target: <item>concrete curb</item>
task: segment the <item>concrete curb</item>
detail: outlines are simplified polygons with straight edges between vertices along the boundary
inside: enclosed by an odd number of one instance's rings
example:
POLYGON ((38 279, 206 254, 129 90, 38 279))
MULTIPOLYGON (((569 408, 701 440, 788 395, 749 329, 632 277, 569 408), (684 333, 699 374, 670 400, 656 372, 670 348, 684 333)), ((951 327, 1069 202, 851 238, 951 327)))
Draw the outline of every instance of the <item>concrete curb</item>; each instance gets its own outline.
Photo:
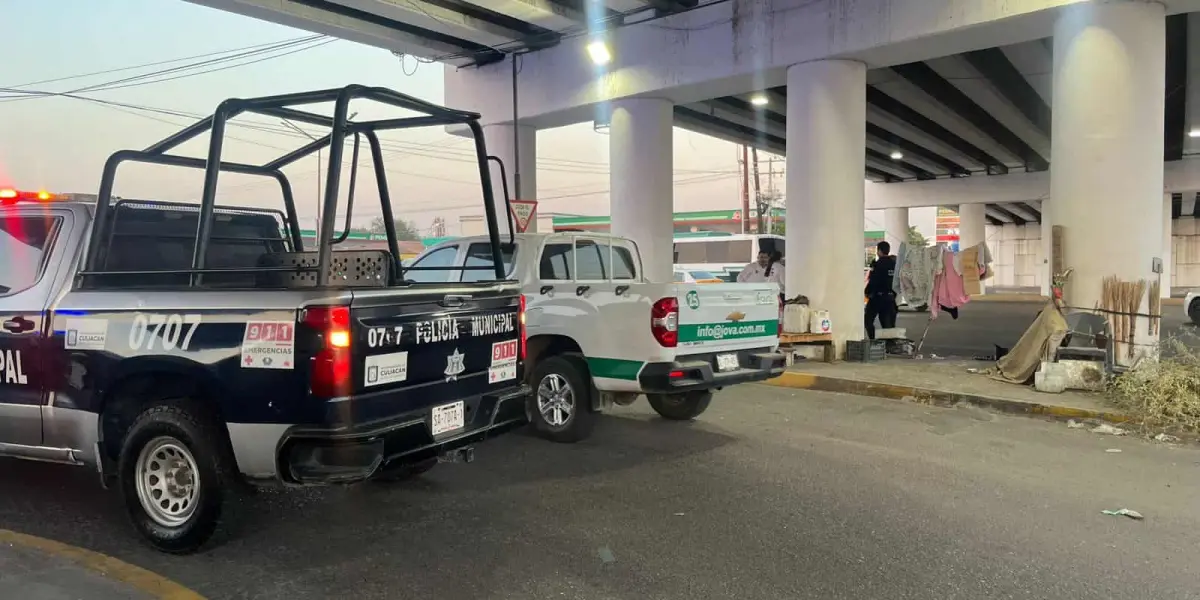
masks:
POLYGON ((881 383, 823 376, 799 372, 787 372, 764 383, 774 386, 817 391, 832 392, 908 401, 929 405, 948 408, 961 403, 965 403, 1008 414, 1046 417, 1059 420, 1074 419, 1094 419, 1114 423, 1125 423, 1130 418, 1119 413, 1026 402, 1008 399, 881 383))
MULTIPOLYGON (((1049 297, 1036 294, 1012 293, 992 293, 981 295, 974 295, 970 297, 971 302, 990 303, 1043 303, 1049 301, 1049 297)), ((1183 305, 1184 298, 1180 297, 1162 298, 1162 306, 1168 306, 1179 307, 1183 305)))

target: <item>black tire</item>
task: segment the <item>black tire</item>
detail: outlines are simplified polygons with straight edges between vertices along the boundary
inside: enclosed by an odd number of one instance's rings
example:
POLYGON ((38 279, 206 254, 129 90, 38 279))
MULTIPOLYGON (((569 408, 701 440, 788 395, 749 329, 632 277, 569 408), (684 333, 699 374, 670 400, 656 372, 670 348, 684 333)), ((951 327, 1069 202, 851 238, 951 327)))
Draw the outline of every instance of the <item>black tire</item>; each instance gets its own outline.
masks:
POLYGON ((1194 325, 1200 326, 1200 299, 1194 299, 1191 303, 1188 309, 1188 315, 1194 325))
POLYGON ((431 470, 438 465, 439 460, 435 457, 412 463, 408 463, 396 466, 386 465, 382 468, 369 481, 383 483, 392 483, 410 480, 419 476, 431 470))
POLYGON ((588 438, 594 428, 595 414, 592 407, 590 376, 583 361, 578 358, 560 355, 547 358, 539 362, 532 371, 531 382, 532 392, 527 401, 527 412, 534 429, 541 437, 560 443, 574 443, 588 438), (565 415, 565 422, 552 424, 548 417, 562 416, 562 410, 543 415, 539 400, 543 385, 547 386, 547 393, 552 389, 552 378, 558 378, 559 389, 568 388, 568 394, 558 399, 566 402, 569 413, 565 415))
POLYGON ((670 420, 682 421, 694 419, 706 411, 711 403, 713 393, 707 389, 703 391, 695 391, 678 394, 647 394, 650 405, 663 418, 670 420))
MULTIPOLYGON (((232 490, 236 488, 236 477, 232 468, 232 457, 218 422, 191 402, 174 400, 155 403, 144 409, 134 421, 122 441, 118 464, 119 485, 126 509, 134 527, 146 542, 157 550, 172 554, 189 554, 198 550, 211 539, 221 521, 223 508, 232 490), (174 458, 177 465, 182 459, 178 449, 186 450, 195 466, 192 487, 194 495, 190 501, 180 501, 170 506, 195 507, 179 524, 166 524, 157 520, 141 502, 139 492, 139 464, 144 450, 163 461, 174 458)), ((161 462, 148 458, 147 466, 161 462)))

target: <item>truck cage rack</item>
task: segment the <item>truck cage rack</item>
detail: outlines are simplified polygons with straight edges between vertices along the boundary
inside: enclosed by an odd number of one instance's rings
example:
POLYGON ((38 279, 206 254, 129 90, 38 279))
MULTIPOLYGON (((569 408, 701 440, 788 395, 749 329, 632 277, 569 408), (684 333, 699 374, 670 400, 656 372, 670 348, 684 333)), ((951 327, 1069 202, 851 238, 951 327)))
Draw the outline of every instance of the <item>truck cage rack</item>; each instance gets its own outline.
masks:
MULTIPOLYGON (((498 163, 507 208, 509 201, 504 165, 497 157, 488 156, 479 114, 447 108, 385 88, 351 85, 341 88, 242 99, 233 97, 220 103, 213 114, 142 150, 120 150, 111 155, 105 163, 95 208, 93 232, 88 242, 84 268, 79 274, 81 287, 106 276, 188 274, 190 288, 200 285, 204 274, 228 273, 316 271, 316 286, 327 287, 331 280, 332 245, 345 238, 349 230, 357 161, 351 171, 346 227, 339 240, 333 238, 345 142, 347 135, 355 136, 354 156, 357 160, 359 135, 366 137, 370 147, 387 242, 392 259, 391 272, 398 275, 403 273, 382 149, 377 132, 435 126, 466 125, 473 137, 493 261, 492 266, 461 267, 457 270, 479 270, 494 269, 497 281, 505 278, 489 162, 498 163), (281 169, 327 147, 329 154, 327 176, 323 187, 316 266, 208 268, 206 262, 216 209, 216 196, 218 177, 221 171, 274 178, 281 186, 284 207, 283 216, 292 250, 304 251, 292 187, 281 169), (131 162, 201 169, 205 172, 190 269, 163 271, 105 271, 109 243, 114 231, 115 207, 111 199, 117 169, 124 162, 131 162), (227 121, 246 112, 329 128, 329 133, 277 158, 259 165, 221 161, 227 121), (356 99, 364 99, 419 113, 415 116, 359 122, 348 120, 349 103, 356 99), (168 153, 172 150, 207 131, 211 132, 206 159, 168 153), (300 110, 296 106, 334 102, 333 117, 300 110)), ((410 268, 406 270, 448 270, 444 267, 410 268)), ((513 232, 511 210, 507 211, 509 231, 513 232)))

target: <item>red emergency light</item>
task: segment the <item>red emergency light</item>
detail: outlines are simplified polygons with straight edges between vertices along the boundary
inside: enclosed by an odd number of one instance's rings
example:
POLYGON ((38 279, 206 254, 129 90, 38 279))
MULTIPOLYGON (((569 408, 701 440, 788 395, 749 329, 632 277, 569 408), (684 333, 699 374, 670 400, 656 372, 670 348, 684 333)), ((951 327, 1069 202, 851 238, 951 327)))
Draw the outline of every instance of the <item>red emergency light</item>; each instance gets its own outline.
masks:
POLYGON ((40 202, 52 201, 56 199, 56 195, 43 190, 37 191, 24 191, 11 188, 0 188, 0 204, 14 203, 23 201, 40 202))

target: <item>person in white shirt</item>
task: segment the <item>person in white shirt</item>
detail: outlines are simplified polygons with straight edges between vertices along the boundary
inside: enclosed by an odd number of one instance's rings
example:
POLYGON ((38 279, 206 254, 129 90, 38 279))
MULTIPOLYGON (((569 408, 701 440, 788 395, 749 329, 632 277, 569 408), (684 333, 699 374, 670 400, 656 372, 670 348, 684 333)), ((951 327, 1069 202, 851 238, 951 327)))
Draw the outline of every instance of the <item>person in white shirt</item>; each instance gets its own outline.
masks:
POLYGON ((757 256, 757 261, 748 264, 738 275, 737 280, 740 283, 762 283, 768 281, 766 271, 771 257, 769 253, 765 251, 761 251, 757 256))

